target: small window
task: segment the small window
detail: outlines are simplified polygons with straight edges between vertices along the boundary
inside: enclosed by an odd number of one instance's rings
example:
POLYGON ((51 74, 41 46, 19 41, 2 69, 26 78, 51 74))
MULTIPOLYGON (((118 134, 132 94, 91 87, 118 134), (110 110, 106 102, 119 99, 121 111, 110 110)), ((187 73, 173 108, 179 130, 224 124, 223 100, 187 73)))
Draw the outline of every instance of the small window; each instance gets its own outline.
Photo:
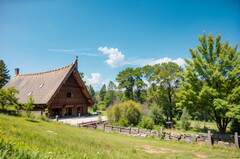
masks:
POLYGON ((72 98, 72 93, 71 92, 67 92, 67 98, 72 98))
POLYGON ((44 85, 44 83, 43 83, 39 85, 39 88, 42 88, 44 85))
POLYGON ((28 96, 32 95, 33 91, 32 91, 27 94, 28 96))

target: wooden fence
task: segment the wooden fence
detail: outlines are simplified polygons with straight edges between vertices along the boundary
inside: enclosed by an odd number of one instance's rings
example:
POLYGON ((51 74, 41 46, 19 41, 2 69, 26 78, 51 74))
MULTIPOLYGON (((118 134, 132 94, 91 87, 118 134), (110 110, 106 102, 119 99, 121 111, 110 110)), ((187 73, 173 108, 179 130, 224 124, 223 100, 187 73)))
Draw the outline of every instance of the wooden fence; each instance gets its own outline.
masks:
POLYGON ((129 127, 115 126, 104 123, 99 123, 96 121, 91 121, 93 122, 78 123, 78 127, 84 127, 96 129, 101 129, 108 132, 116 132, 128 135, 130 135, 138 137, 144 137, 151 136, 153 137, 162 139, 167 140, 184 141, 190 143, 196 142, 200 144, 217 145, 222 145, 225 147, 231 147, 239 149, 239 137, 237 132, 233 135, 213 134, 209 131, 206 133, 191 134, 183 133, 179 134, 167 132, 163 131, 162 127, 159 131, 157 130, 152 130, 135 128, 129 127))

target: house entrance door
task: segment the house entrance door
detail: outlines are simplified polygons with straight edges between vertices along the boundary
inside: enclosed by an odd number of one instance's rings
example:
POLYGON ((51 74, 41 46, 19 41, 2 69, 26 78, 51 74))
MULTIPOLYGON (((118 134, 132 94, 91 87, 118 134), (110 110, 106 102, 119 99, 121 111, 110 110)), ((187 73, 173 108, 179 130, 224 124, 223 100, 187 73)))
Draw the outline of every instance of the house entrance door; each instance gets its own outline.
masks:
POLYGON ((70 107, 71 108, 67 108, 66 111, 66 115, 72 115, 72 108, 70 107))
POLYGON ((60 117, 62 117, 62 109, 60 108, 55 108, 53 109, 52 110, 52 115, 55 117, 57 115, 60 117))
POLYGON ((77 108, 78 117, 80 112, 80 115, 83 115, 83 107, 77 107, 77 108))

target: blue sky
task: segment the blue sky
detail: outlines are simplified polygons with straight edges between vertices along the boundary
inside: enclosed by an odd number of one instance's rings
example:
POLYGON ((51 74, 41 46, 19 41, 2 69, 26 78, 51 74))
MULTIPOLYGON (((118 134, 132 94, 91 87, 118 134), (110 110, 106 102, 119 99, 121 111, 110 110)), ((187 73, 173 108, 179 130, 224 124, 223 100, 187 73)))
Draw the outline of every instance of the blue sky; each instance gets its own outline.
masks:
POLYGON ((198 43, 198 36, 204 33, 222 34, 222 41, 229 40, 231 45, 234 45, 240 41, 240 2, 236 0, 34 0, 0 0, 0 58, 4 60, 10 70, 12 76, 16 67, 20 68, 20 73, 25 73, 45 71, 66 65, 72 62, 75 58, 75 56, 79 56, 79 71, 84 72, 87 82, 93 85, 96 90, 103 84, 110 80, 115 81, 116 76, 119 72, 127 67, 138 67, 147 64, 152 64, 165 61, 174 61, 182 65, 184 58, 190 58, 189 48, 195 48, 198 43))

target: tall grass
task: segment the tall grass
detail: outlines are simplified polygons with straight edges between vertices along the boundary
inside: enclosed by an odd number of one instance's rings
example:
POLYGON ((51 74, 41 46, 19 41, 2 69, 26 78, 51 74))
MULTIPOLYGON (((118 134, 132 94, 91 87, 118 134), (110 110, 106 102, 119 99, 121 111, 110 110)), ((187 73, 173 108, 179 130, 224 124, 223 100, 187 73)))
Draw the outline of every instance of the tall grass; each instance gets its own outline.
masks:
POLYGON ((102 159, 109 158, 185 158, 201 158, 201 155, 211 158, 225 158, 230 157, 240 158, 240 152, 234 149, 214 147, 202 146, 194 144, 189 144, 170 141, 162 141, 150 138, 140 138, 122 135, 115 133, 107 133, 100 130, 95 130, 75 127, 57 122, 45 121, 33 118, 16 117, 0 114, 0 158, 74 158, 89 158, 93 159, 98 158, 102 159))

